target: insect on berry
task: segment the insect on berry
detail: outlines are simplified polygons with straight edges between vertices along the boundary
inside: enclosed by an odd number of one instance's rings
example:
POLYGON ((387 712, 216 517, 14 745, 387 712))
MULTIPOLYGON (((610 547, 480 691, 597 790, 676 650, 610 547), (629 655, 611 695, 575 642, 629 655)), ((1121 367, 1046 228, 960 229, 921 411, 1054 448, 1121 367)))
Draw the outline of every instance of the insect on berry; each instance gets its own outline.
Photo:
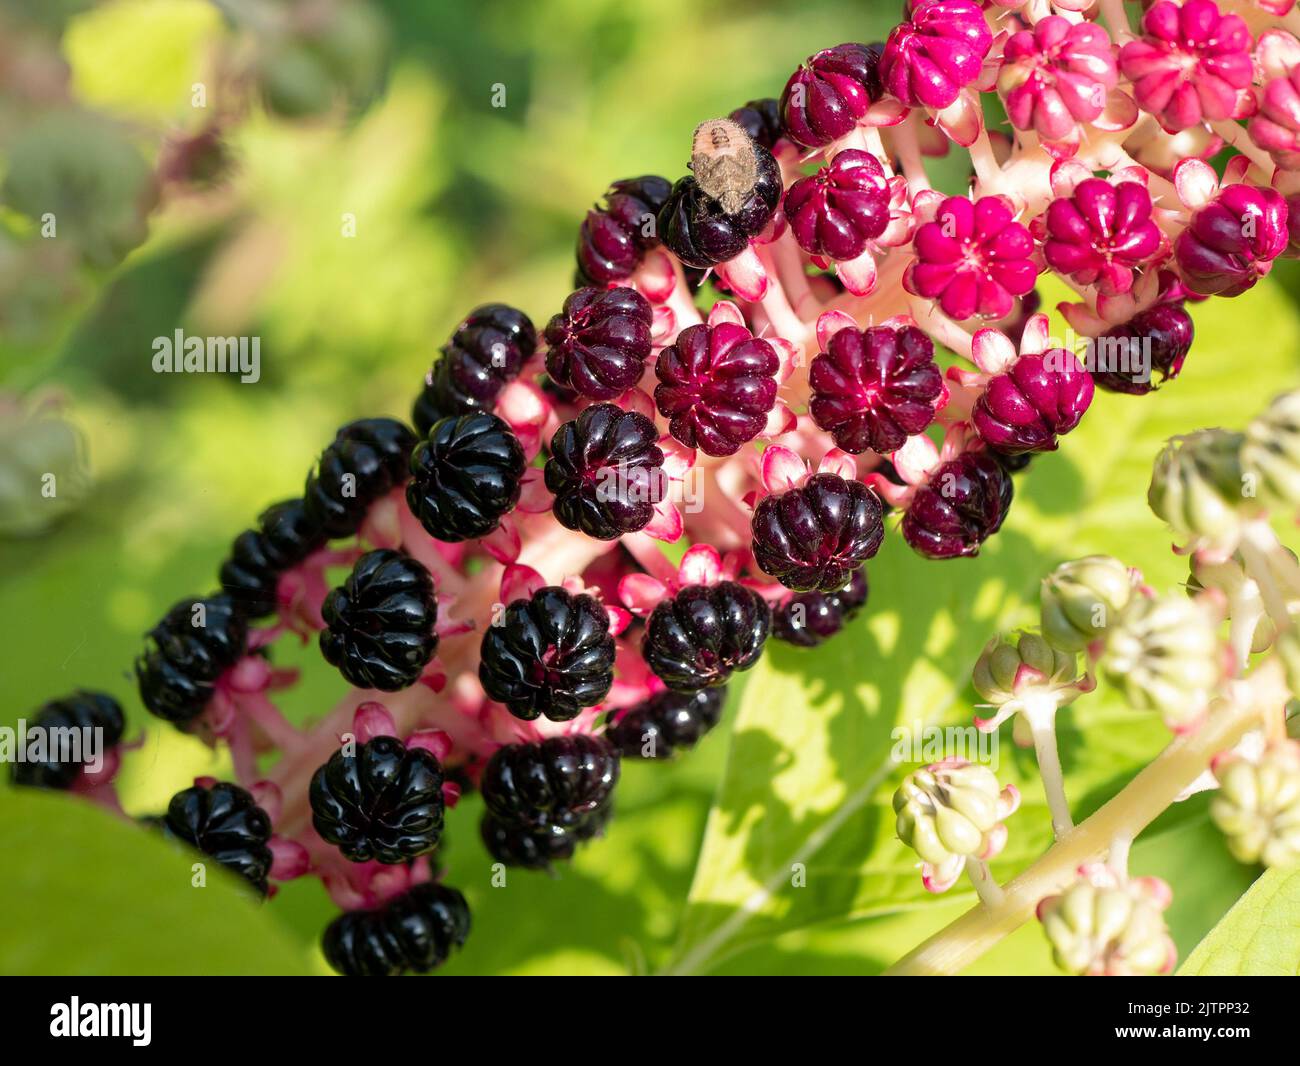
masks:
POLYGON ((713 119, 700 124, 694 132, 690 167, 700 188, 720 203, 729 215, 739 211, 756 185, 759 175, 759 164, 753 141, 743 127, 731 119, 713 119))

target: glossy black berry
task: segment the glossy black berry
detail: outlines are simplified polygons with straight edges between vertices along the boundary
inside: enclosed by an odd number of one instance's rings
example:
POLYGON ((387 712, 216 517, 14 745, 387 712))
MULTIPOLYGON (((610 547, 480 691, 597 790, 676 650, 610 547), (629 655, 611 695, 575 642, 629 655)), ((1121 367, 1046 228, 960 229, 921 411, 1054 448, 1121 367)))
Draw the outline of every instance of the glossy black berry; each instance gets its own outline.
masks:
POLYGON ((859 568, 844 589, 828 593, 813 591, 797 593, 791 596, 774 611, 772 635, 779 640, 802 647, 812 647, 837 634, 867 601, 868 587, 865 570, 859 568))
POLYGON ((606 804, 619 777, 619 756, 613 746, 605 738, 584 734, 548 738, 539 742, 507 745, 495 752, 484 770, 480 786, 488 810, 498 821, 508 824, 572 827, 586 820, 592 812, 606 804))
POLYGON ((627 278, 636 270, 646 249, 656 243, 656 219, 671 190, 671 183, 662 177, 647 175, 613 183, 606 194, 604 207, 589 211, 580 229, 576 253, 578 272, 583 284, 604 287, 627 278))
POLYGON ((361 688, 395 691, 415 683, 436 650, 439 641, 433 629, 438 615, 433 579, 421 563, 397 551, 382 549, 363 554, 342 586, 332 590, 323 603, 322 616, 327 628, 319 635, 322 654, 351 683, 361 688))
POLYGON ((208 788, 196 785, 174 795, 161 822, 167 831, 246 879, 264 895, 267 890, 267 877, 272 865, 273 857, 268 843, 272 832, 270 818, 248 791, 232 783, 220 782, 208 788))
POLYGON ((519 441, 506 422, 487 411, 443 418, 430 429, 427 439, 413 451, 410 464, 412 476, 406 492, 408 506, 430 535, 443 542, 456 542, 488 535, 518 502, 526 460, 519 441))
POLYGON ((152 714, 176 724, 188 723, 202 712, 213 695, 216 679, 245 653, 248 622, 230 597, 223 594, 204 598, 185 599, 175 604, 146 636, 146 650, 136 661, 135 670, 142 702, 152 714))
POLYGON ((347 912, 334 919, 322 936, 322 950, 330 965, 343 976, 397 976, 408 971, 424 974, 442 964, 454 950, 463 946, 470 932, 471 918, 468 906, 462 894, 454 888, 434 883, 425 883, 416 886, 377 910, 347 912))
POLYGON ((927 484, 919 487, 903 518, 901 529, 906 541, 923 556, 939 559, 977 555, 982 543, 1001 527, 1013 497, 1013 480, 1000 464, 984 452, 967 452, 942 465, 931 474, 927 484))
POLYGON ((730 113, 729 118, 740 125, 756 143, 771 151, 784 132, 781 118, 779 101, 774 98, 765 98, 750 101, 730 113))
POLYGON ((517 376, 536 348, 537 336, 532 322, 522 311, 504 304, 487 304, 474 309, 459 325, 435 362, 412 412, 413 423, 421 435, 426 435, 433 424, 442 418, 477 410, 491 410, 502 388, 517 376))
POLYGON ((601 834, 613 809, 607 805, 594 811, 580 823, 567 828, 552 824, 538 827, 503 822, 486 812, 480 821, 480 833, 486 848, 493 859, 506 865, 528 869, 549 869, 553 863, 571 860, 579 845, 601 834))
POLYGON ((882 508, 874 492, 860 481, 849 481, 834 474, 824 473, 811 476, 803 486, 765 497, 755 509, 752 522, 754 560, 763 570, 794 591, 835 591, 844 587, 855 570, 878 551, 883 538, 882 508))
POLYGON ((664 690, 621 713, 608 728, 605 735, 624 757, 637 758, 668 759, 678 751, 691 748, 719 723, 726 700, 725 685, 687 694, 664 690))
POLYGON ((378 861, 387 864, 400 863, 434 850, 442 833, 444 814, 443 777, 439 761, 425 748, 408 748, 397 737, 378 736, 359 746, 354 755, 338 750, 312 777, 309 794, 314 826, 321 837, 354 862, 378 861))
POLYGON ((70 788, 79 776, 88 757, 97 752, 101 757, 121 740, 125 727, 125 720, 120 705, 108 694, 82 690, 61 699, 48 702, 37 711, 28 724, 28 738, 23 761, 14 763, 11 772, 13 783, 20 785, 60 790, 70 788), (33 729, 41 730, 42 747, 35 747, 33 729), (76 730, 74 748, 72 734, 63 730, 76 730), (86 734, 84 730, 100 730, 99 734, 86 734), (93 745, 93 751, 86 748, 86 743, 93 745), (67 738, 67 747, 61 738, 67 738))
POLYGON ((257 528, 246 530, 235 538, 228 557, 221 566, 219 575, 222 588, 248 618, 258 618, 275 611, 278 579, 284 571, 297 565, 324 544, 324 536, 307 515, 304 501, 300 498, 281 502, 269 508, 260 516, 257 528))
POLYGON ((409 427, 395 419, 377 418, 351 422, 339 430, 333 443, 323 452, 313 473, 309 476, 304 493, 306 513, 311 522, 331 538, 347 537, 358 531, 371 504, 406 480, 408 460, 417 438, 409 427))
POLYGON ((487 627, 481 646, 480 679, 489 697, 504 704, 517 717, 528 721, 542 715, 555 722, 574 719, 583 708, 600 703, 613 683, 615 644, 604 607, 589 594, 574 595, 559 586, 548 586, 537 591, 528 599, 518 599, 506 607, 501 617, 487 627))
POLYGON ((733 258, 744 250, 750 239, 761 232, 773 215, 782 194, 781 170, 768 149, 760 144, 754 144, 757 161, 757 181, 737 212, 728 213, 719 201, 705 193, 690 175, 679 179, 659 216, 659 232, 662 241, 685 265, 703 269, 733 258))
POLYGON ((759 594, 739 583, 724 581, 713 586, 697 585, 683 587, 670 599, 663 600, 650 615, 643 641, 643 654, 652 671, 671 689, 685 693, 724 684, 733 672, 748 669, 757 662, 771 627, 771 610, 759 594))
POLYGON ((653 310, 646 297, 631 287, 620 286, 609 289, 590 287, 579 289, 566 298, 561 312, 552 317, 545 330, 547 372, 555 382, 591 399, 604 400, 616 398, 639 382, 652 347, 653 310))
POLYGON ((654 516, 654 508, 664 497, 668 483, 663 468, 664 455, 658 444, 659 431, 651 419, 608 403, 588 406, 576 420, 562 424, 553 437, 544 474, 546 487, 555 495, 553 514, 562 525, 600 540, 610 540, 644 528, 654 516))

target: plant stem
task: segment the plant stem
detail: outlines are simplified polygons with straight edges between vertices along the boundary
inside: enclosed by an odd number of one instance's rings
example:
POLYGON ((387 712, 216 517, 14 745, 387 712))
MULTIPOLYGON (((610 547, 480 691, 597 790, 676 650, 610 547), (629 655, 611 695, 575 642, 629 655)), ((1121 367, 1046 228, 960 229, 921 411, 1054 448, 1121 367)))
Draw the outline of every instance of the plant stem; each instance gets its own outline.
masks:
POLYGON ((913 950, 888 971, 891 975, 957 974, 1033 916, 1039 900, 1067 886, 1081 864, 1103 860, 1117 837, 1136 838, 1208 765, 1214 755, 1235 745, 1246 731, 1258 725, 1260 716, 1287 699, 1280 665, 1269 659, 1247 679, 1230 683, 1231 700, 1220 700, 1200 730, 1176 738, 1114 798, 1055 844, 1047 853, 1003 888, 1003 897, 996 905, 975 907, 913 950))
POLYGON ((991 907, 997 906, 1002 900, 1002 889, 991 876, 987 862, 971 856, 966 859, 965 870, 981 902, 982 906, 991 907))
POLYGON ((1055 718, 1058 707, 1055 697, 1039 695, 1026 698, 1023 713, 1031 731, 1038 765, 1051 815, 1054 836, 1059 840, 1074 827, 1064 788, 1063 774, 1060 762, 1055 727, 1055 718))

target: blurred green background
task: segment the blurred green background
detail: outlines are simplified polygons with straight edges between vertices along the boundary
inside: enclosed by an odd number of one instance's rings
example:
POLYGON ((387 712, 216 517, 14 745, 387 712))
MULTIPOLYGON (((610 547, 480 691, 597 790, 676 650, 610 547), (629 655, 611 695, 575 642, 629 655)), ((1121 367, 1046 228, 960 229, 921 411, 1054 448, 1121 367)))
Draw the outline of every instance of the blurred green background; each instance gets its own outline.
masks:
MULTIPOLYGON (((898 19, 894 3, 553 0, 475 4, 378 0, 351 11, 324 64, 352 97, 347 115, 336 106, 319 58, 257 28, 276 2, 183 0, 0 1, 1 70, 0 174, 9 175, 10 207, 0 207, 1 494, 19 511, 24 535, 0 539, 0 614, 4 723, 79 685, 113 692, 147 739, 120 779, 129 812, 155 812, 196 774, 224 770, 203 746, 147 720, 129 673, 143 633, 174 600, 211 589, 226 545, 268 503, 298 493, 310 464, 340 423, 369 414, 405 417, 436 349, 469 307, 491 299, 516 304, 542 324, 569 293, 576 226, 610 180, 642 173, 681 174, 695 123, 779 90, 796 62, 822 46, 878 38, 898 19), (81 162, 63 187, 70 204, 116 194, 105 175, 131 172, 120 140, 170 176, 145 240, 119 264, 112 249, 132 239, 133 213, 85 220, 102 239, 73 262, 14 203, 42 150, 43 115, 60 107, 60 55, 75 104, 112 119, 115 141, 55 128, 81 162), (152 339, 182 327, 188 334, 260 336, 263 375, 258 383, 151 372, 152 339), (14 479, 52 466, 62 472, 60 499, 13 503, 14 479), (30 414, 41 400, 63 404, 54 423, 30 414), (206 108, 193 107, 196 82, 209 88, 206 108), (84 437, 85 475, 68 425, 84 437)), ((854 754, 871 740, 845 712, 891 722, 916 700, 960 703, 966 680, 953 665, 1004 619, 1024 621, 1026 598, 1010 594, 1073 549, 1162 552, 1166 537, 1141 510, 1142 479, 1161 436, 1237 408, 1247 417, 1285 374, 1293 378, 1299 330, 1284 286, 1270 281, 1251 313, 1268 317, 1271 361, 1259 380, 1213 374, 1161 394, 1162 420, 1138 432, 1133 402, 1108 397, 1072 452, 1043 459, 1001 547, 941 575, 892 546, 883 554, 875 620, 811 656, 778 648, 720 729, 689 758, 669 766, 627 766, 612 831, 555 878, 512 874, 513 891, 492 891, 472 798, 452 816, 446 862, 474 908, 475 933, 446 973, 640 973, 662 969, 821 972, 875 972, 970 901, 923 899, 880 814, 890 786, 854 754), (836 888, 805 911, 768 899, 726 963, 754 879, 781 872, 785 845, 819 834, 843 842, 826 874, 836 888), (1093 462, 1117 432, 1146 442, 1119 477, 1114 456, 1093 462), (1088 510, 1117 477, 1132 499, 1127 511, 1088 510), (846 795, 857 797, 863 822, 835 818, 846 795), (924 624, 910 647, 889 627, 924 624), (803 713, 824 732, 783 731, 803 713), (871 688, 884 662, 901 680, 871 688), (827 745, 837 763, 803 762, 827 745), (953 639, 973 611, 981 626, 953 639)), ((314 942, 334 911, 322 889, 305 878, 259 909, 222 884, 206 895, 177 884, 177 860, 149 838, 67 798, 5 792, 0 830, 15 868, 0 889, 0 903, 48 914, 0 946, 0 972, 325 972, 314 942), (182 942, 159 932, 171 921, 193 930, 182 942)), ((1103 707, 1064 743, 1084 807, 1098 805, 1165 737, 1153 721, 1107 747, 1114 712, 1103 707)), ((1223 862, 1189 901, 1179 947, 1193 945, 1253 876, 1223 862)), ((283 700, 295 720, 323 714, 345 687, 311 647, 279 658, 304 664, 304 681, 283 700)), ((1194 804, 1170 818, 1170 866, 1223 858, 1194 804)), ((1044 950, 1028 929, 996 966, 1049 972, 1044 950)), ((1185 379, 1210 366, 1216 342, 1202 334, 1185 379)), ((1007 856, 1021 863, 1045 842, 1040 827, 1007 856)), ((1224 300, 1218 327, 1225 349, 1239 324, 1224 300)), ((1160 558, 1159 577, 1177 581, 1179 565, 1160 558)))

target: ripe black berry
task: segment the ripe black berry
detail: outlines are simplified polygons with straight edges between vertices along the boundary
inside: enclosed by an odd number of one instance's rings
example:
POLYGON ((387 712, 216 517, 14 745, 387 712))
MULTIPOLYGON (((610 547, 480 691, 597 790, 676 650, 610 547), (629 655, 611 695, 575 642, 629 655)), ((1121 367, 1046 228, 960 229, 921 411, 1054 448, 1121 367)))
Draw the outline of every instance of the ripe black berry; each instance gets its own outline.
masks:
POLYGON ((647 623, 642 652, 652 671, 670 688, 684 693, 724 684, 734 671, 749 669, 757 662, 771 627, 771 611, 759 594, 737 583, 725 581, 712 586, 698 585, 686 586, 654 609, 647 623))
POLYGON ((547 372, 555 382, 592 399, 605 400, 614 398, 638 384, 651 351, 651 331, 653 311, 648 300, 633 288, 622 286, 609 289, 590 287, 577 290, 566 299, 562 311, 551 319, 545 330, 548 351, 546 357, 547 372))
MULTIPOLYGON (((72 756, 54 738, 71 734, 48 732, 52 730, 78 730, 79 746, 87 736, 80 731, 87 729, 103 731, 93 741, 101 756, 121 740, 125 727, 125 720, 120 705, 108 694, 81 690, 67 697, 46 703, 32 718, 29 727, 45 730, 46 744, 42 757, 37 761, 14 762, 11 773, 13 783, 20 785, 60 790, 70 788, 81 772, 86 757, 93 753, 80 746, 76 749, 83 756, 79 760, 59 758, 65 754, 72 756)), ((27 750, 32 751, 30 738, 27 750)))
POLYGON ((351 536, 359 529, 371 504, 405 480, 410 453, 416 442, 415 434, 406 426, 395 419, 378 418, 355 421, 340 428, 333 443, 322 453, 315 471, 309 476, 304 493, 307 517, 330 538, 351 536))
POLYGON ((343 976, 397 976, 407 971, 425 973, 442 964, 453 950, 463 946, 470 931, 471 920, 469 908, 462 894, 454 888, 434 883, 425 883, 416 886, 378 910, 347 912, 334 919, 321 937, 323 953, 331 966, 343 976))
POLYGON ((426 435, 434 422, 451 415, 477 410, 491 410, 502 388, 517 376, 536 348, 536 331, 530 319, 523 312, 504 304, 488 304, 474 309, 458 326, 431 369, 429 378, 412 411, 413 423, 420 434, 426 435))
POLYGON ((635 271, 645 250, 654 244, 656 219, 671 190, 671 184, 662 177, 647 175, 613 183, 606 194, 604 208, 589 211, 580 231, 577 249, 578 272, 584 284, 603 287, 627 278, 635 271))
POLYGON ((691 748, 719 723, 726 698, 725 685, 686 694, 664 690, 623 712, 610 726, 605 735, 624 757, 637 758, 668 759, 678 751, 691 748))
POLYGON ((343 585, 331 591, 323 603, 322 617, 327 627, 320 635, 320 646, 325 659, 337 667, 348 681, 361 688, 395 691, 415 683, 436 650, 439 641, 433 630, 438 615, 433 580, 422 564, 396 551, 381 548, 361 556, 343 585))
POLYGON ((1097 354, 1093 375, 1097 385, 1107 390, 1141 396, 1159 387, 1152 374, 1159 370, 1161 383, 1176 378, 1180 373, 1194 337, 1193 321, 1180 302, 1170 302, 1155 305, 1139 313, 1127 322, 1113 327, 1092 343, 1097 354), (1131 369, 1144 345, 1148 346, 1146 353, 1150 361, 1145 378, 1140 377, 1131 369), (1114 358, 1121 352, 1128 355, 1127 361, 1114 358))
POLYGON ((607 804, 619 776, 619 754, 605 738, 583 734, 547 738, 538 742, 503 746, 494 754, 484 770, 480 786, 488 810, 501 823, 514 825, 571 827, 586 820, 593 811, 607 804))
POLYGON ((423 748, 407 748, 401 740, 390 736, 378 736, 361 745, 353 756, 337 750, 313 775, 309 795, 315 828, 322 838, 338 847, 354 863, 375 860, 387 864, 400 863, 434 850, 441 836, 444 816, 443 777, 439 761, 423 748))
POLYGON ((414 449, 410 463, 412 477, 406 492, 408 506, 430 535, 446 543, 486 536, 517 503, 526 461, 518 439, 505 421, 490 412, 475 412, 441 419, 430 429, 427 440, 414 449))
POLYGON ((729 118, 742 127, 755 142, 770 151, 774 148, 777 141, 784 133, 781 119, 779 102, 774 98, 765 98, 750 101, 730 113, 729 118))
POLYGON ((144 654, 137 659, 135 669, 142 701, 152 714, 176 724, 185 724, 200 714, 212 697, 216 679, 245 653, 247 622, 230 597, 224 595, 186 599, 175 604, 146 636, 148 642, 144 654))
POLYGON ((267 877, 274 859, 268 845, 271 835, 271 819, 245 789, 231 783, 219 782, 208 788, 197 785, 179 792, 172 797, 162 823, 167 831, 246 879, 264 895, 267 890, 267 877))
POLYGON ((233 541, 229 556, 220 568, 220 585, 247 617, 257 618, 272 612, 276 606, 276 589, 280 573, 297 565, 324 543, 324 536, 307 515, 303 499, 292 499, 271 506, 259 518, 258 528, 246 530, 233 541))
POLYGON ((919 553, 931 558, 946 558, 977 555, 981 544, 1001 527, 1013 496, 1013 480, 996 461, 985 453, 967 452, 944 464, 931 474, 927 484, 919 488, 903 519, 901 527, 905 540, 919 553))
POLYGON ((782 641, 802 647, 814 647, 839 632, 847 621, 854 617, 867 600, 868 588, 865 569, 858 569, 844 589, 828 593, 813 591, 797 593, 788 598, 773 614, 773 636, 782 641))
POLYGON ((585 594, 573 595, 561 587, 547 586, 534 593, 530 599, 516 599, 485 632, 481 649, 480 678, 489 698, 505 704, 514 716, 528 721, 542 715, 555 722, 573 719, 583 708, 600 703, 612 686, 615 645, 605 610, 595 598, 585 594))
POLYGON ((560 524, 600 540, 609 540, 644 528, 654 515, 654 506, 663 500, 667 485, 663 467, 664 454, 657 444, 659 434, 653 420, 634 412, 625 412, 613 404, 603 403, 589 406, 575 420, 562 424, 551 440, 551 456, 545 467, 545 485, 555 496, 553 511, 560 524))
POLYGON ((489 813, 485 813, 480 822, 480 833, 486 848, 493 859, 506 865, 531 869, 548 869, 553 863, 572 859, 578 845, 600 834, 613 810, 610 805, 598 809, 580 823, 567 828, 556 825, 537 827, 502 822, 489 813))
POLYGON ((754 559, 761 568, 791 590, 832 592, 843 588, 859 565, 876 554, 883 538, 882 510, 877 496, 863 482, 846 480, 834 474, 822 473, 811 476, 804 486, 766 497, 757 505, 752 520, 754 559))

